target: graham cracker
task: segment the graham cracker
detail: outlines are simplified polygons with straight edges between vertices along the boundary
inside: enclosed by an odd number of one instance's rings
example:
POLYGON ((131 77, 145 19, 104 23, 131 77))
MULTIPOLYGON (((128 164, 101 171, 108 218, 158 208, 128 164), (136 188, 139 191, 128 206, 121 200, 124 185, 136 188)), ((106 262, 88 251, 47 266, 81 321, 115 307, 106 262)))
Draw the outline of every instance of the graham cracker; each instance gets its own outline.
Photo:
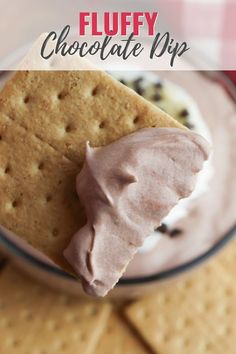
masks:
POLYGON ((231 281, 235 281, 236 273, 236 269, 235 271, 236 265, 236 239, 229 242, 229 243, 220 253, 217 257, 217 262, 221 268, 223 268, 226 276, 230 277, 231 281))
POLYGON ((59 153, 23 128, 14 124, 4 116, 1 116, 0 133, 0 193, 1 197, 0 204, 0 219, 2 225, 27 241, 29 244, 34 246, 49 257, 55 262, 66 269, 69 267, 63 257, 62 253, 68 242, 71 235, 81 227, 83 214, 76 194, 75 185, 75 176, 78 170, 77 166, 59 153))
POLYGON ((3 113, 20 125, 25 127, 35 135, 52 146, 63 155, 80 164, 83 160, 85 143, 88 139, 92 146, 106 145, 121 137, 144 127, 176 127, 183 128, 183 126, 168 115, 138 95, 132 90, 123 85, 109 75, 102 71, 47 71, 29 72, 19 71, 7 83, 0 94, 0 113, 3 113))
POLYGON ((218 354, 223 353, 234 354, 236 346, 236 286, 235 282, 229 280, 215 261, 197 272, 192 277, 181 280, 174 285, 158 290, 153 294, 127 307, 125 312, 128 319, 134 326, 152 349, 159 354, 187 354, 191 353, 202 354, 218 354))
POLYGON ((0 322, 0 354, 46 354, 50 353, 65 354, 73 354, 77 353, 90 354, 94 353, 99 338, 104 329, 108 319, 110 311, 110 305, 104 302, 84 301, 61 294, 56 293, 18 273, 12 267, 7 267, 4 272, 0 275, 0 307, 1 311, 0 322))
POLYGON ((103 334, 100 339, 97 347, 95 353, 98 354, 149 354, 150 352, 144 346, 140 340, 134 334, 126 322, 113 310, 110 316, 106 327, 103 334))
POLYGON ((29 72, 20 70, 6 84, 0 94, 0 191, 1 195, 0 214, 0 223, 49 257, 55 262, 66 270, 70 269, 62 256, 62 252, 69 242, 74 233, 85 223, 85 218, 75 192, 75 180, 84 159, 85 142, 89 140, 92 146, 100 146, 105 145, 121 137, 144 127, 184 127, 165 113, 102 71, 35 71, 29 72))

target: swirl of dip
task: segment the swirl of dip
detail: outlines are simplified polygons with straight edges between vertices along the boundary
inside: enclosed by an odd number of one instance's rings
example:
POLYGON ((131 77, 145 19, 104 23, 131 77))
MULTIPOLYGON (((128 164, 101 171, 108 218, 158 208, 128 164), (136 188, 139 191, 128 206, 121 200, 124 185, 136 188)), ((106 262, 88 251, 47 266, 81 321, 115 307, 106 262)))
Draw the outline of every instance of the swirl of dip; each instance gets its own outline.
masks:
POLYGON ((75 234, 64 253, 65 257, 82 280, 83 287, 89 295, 104 296, 112 289, 124 272, 127 266, 145 239, 155 228, 159 226, 162 220, 178 202, 180 199, 188 197, 194 189, 197 173, 202 169, 203 163, 209 156, 209 146, 206 140, 198 134, 185 130, 174 128, 146 128, 124 137, 104 147, 91 148, 87 142, 85 163, 77 178, 77 191, 81 202, 85 208, 88 223, 75 234))

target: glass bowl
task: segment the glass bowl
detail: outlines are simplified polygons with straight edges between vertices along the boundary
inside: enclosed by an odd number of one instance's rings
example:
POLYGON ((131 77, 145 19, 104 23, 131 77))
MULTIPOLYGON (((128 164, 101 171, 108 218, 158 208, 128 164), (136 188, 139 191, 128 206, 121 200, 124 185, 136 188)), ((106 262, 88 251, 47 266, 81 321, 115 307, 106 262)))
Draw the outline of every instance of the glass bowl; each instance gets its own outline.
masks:
MULTIPOLYGON (((210 249, 191 260, 180 265, 164 271, 158 272, 149 276, 124 278, 120 279, 115 288, 110 292, 109 297, 117 299, 117 298, 126 299, 138 297, 150 292, 159 287, 168 285, 179 279, 181 277, 189 275, 191 271, 203 264, 216 254, 236 236, 236 226, 234 226, 215 243, 210 249)), ((5 256, 13 263, 13 265, 22 270, 35 279, 55 289, 72 295, 86 297, 82 289, 80 282, 70 275, 53 265, 35 256, 31 253, 26 251, 9 238, 5 232, 0 231, 0 249, 5 256)))
MULTIPOLYGON (((0 247, 1 253, 9 259, 19 268, 23 270, 34 278, 58 290, 75 295, 85 296, 82 289, 80 282, 51 263, 29 247, 24 247, 13 237, 5 230, 1 227, 0 232, 0 247)), ((172 268, 167 270, 157 272, 151 275, 136 277, 128 277, 122 278, 111 292, 109 296, 113 298, 128 298, 140 296, 158 287, 167 285, 181 277, 186 276, 193 270, 208 260, 225 246, 236 234, 236 219, 235 225, 211 246, 208 250, 190 260, 172 268)), ((235 98, 236 92, 234 87, 224 74, 213 72, 204 72, 204 75, 207 75, 209 80, 219 81, 228 92, 232 100, 236 102, 235 98)))

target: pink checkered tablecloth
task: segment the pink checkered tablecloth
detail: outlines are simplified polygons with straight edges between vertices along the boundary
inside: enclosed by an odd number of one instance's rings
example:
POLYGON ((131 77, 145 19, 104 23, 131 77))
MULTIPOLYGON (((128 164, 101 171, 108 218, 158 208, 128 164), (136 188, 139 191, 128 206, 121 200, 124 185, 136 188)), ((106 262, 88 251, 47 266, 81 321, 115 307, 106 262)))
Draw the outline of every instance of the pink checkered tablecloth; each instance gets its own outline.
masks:
POLYGON ((27 43, 34 42, 40 33, 61 27, 67 23, 72 27, 76 25, 78 11, 89 9, 89 5, 94 10, 107 11, 110 9, 122 11, 129 11, 134 4, 136 11, 159 11, 160 17, 160 23, 159 30, 163 32, 162 24, 165 25, 165 30, 170 30, 176 39, 178 33, 183 40, 190 42, 190 46, 196 48, 198 53, 203 53, 205 58, 214 63, 213 69, 217 67, 220 70, 236 70, 236 0, 108 0, 110 1, 98 0, 83 1, 81 0, 73 1, 57 0, 34 2, 31 0, 14 0, 10 1, 6 0, 0 0, 0 31, 2 38, 0 49, 0 60, 8 56, 17 48, 21 48, 27 43), (22 14, 19 18, 19 12, 22 14))
POLYGON ((220 70, 236 70, 236 0, 163 0, 160 1, 161 15, 165 16, 167 23, 172 26, 175 33, 181 36, 185 40, 190 42, 192 47, 196 48, 200 52, 204 52, 204 54, 208 59, 217 64, 220 70))

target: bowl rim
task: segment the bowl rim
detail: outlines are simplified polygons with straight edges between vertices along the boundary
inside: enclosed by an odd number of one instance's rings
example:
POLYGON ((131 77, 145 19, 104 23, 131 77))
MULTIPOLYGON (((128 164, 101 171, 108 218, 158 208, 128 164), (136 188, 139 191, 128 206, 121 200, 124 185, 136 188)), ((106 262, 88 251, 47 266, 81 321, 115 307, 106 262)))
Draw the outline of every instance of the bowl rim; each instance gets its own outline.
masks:
MULTIPOLYGON (((117 284, 119 286, 142 285, 168 279, 183 273, 194 268, 203 262, 208 260, 212 256, 217 253, 235 237, 236 239, 236 220, 235 224, 212 246, 201 254, 190 260, 166 270, 153 273, 154 274, 137 277, 125 277, 120 279, 117 284)), ((0 246, 1 244, 7 248, 10 253, 22 258, 40 269, 50 273, 68 280, 72 280, 76 281, 76 278, 57 267, 52 264, 49 264, 35 257, 12 241, 0 230, 0 246)), ((226 74, 222 72, 212 71, 205 71, 201 73, 210 79, 222 84, 232 99, 236 104, 236 90, 229 78, 227 78, 226 74)))
MULTIPOLYGON (((118 281, 117 286, 137 285, 143 285, 148 283, 152 283, 157 281, 166 280, 172 277, 180 274, 194 268, 198 265, 207 260, 212 256, 217 253, 229 243, 232 239, 236 238, 236 223, 229 231, 225 233, 223 237, 216 242, 211 248, 191 260, 179 265, 164 271, 157 272, 153 274, 147 276, 135 277, 128 277, 122 278, 118 281)), ((29 253, 25 250, 18 246, 13 241, 6 237, 2 231, 0 231, 0 242, 13 254, 27 261, 33 265, 45 271, 64 278, 76 281, 76 279, 74 276, 67 273, 61 269, 53 265, 47 263, 35 257, 29 253)))

